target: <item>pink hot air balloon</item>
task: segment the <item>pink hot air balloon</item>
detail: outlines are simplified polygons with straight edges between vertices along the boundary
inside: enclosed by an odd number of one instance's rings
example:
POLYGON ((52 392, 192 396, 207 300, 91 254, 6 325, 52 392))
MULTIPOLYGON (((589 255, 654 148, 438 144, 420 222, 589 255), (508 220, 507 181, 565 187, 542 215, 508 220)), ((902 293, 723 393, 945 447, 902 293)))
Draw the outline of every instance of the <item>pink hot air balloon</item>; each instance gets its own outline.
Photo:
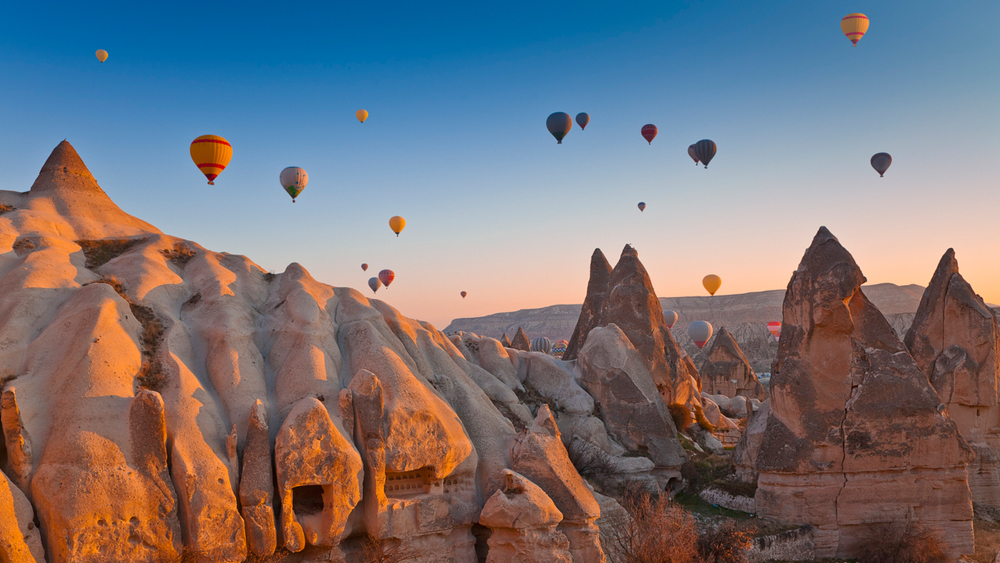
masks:
POLYGON ((658 130, 656 126, 652 124, 647 124, 642 127, 641 132, 644 139, 651 145, 652 140, 657 136, 658 130))
POLYGON ((698 348, 703 348, 711 338, 713 333, 713 328, 711 324, 705 321, 698 320, 691 323, 688 327, 688 333, 698 348))
POLYGON ((774 337, 777 342, 780 337, 782 322, 772 321, 767 323, 767 327, 768 329, 774 337))
POLYGON ((361 267, 363 271, 367 271, 368 267, 368 264, 366 263, 362 263, 361 267))
POLYGON ((388 269, 384 269, 378 273, 378 278, 381 282, 386 288, 391 284, 395 276, 394 272, 388 269))
POLYGON ((676 311, 668 310, 663 312, 666 325, 667 325, 668 329, 672 328, 678 319, 678 315, 676 311))

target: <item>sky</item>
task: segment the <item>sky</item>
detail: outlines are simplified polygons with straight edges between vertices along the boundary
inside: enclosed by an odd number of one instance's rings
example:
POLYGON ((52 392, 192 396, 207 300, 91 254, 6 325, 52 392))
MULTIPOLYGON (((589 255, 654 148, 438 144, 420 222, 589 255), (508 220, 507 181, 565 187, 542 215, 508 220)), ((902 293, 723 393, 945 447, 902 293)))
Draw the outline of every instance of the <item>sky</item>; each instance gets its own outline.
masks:
POLYGON ((986 300, 1000 304, 1000 67, 1000 3, 990 0, 943 3, 926 0, 874 1, 658 2, 352 3, 332 2, 10 3, 0 19, 0 189, 26 191, 54 145, 65 138, 73 144, 106 192, 121 208, 167 232, 218 251, 247 255, 265 270, 280 273, 291 262, 301 263, 317 280, 366 292, 368 277, 387 267, 397 274, 394 283, 377 294, 406 315, 444 327, 452 318, 583 301, 593 248, 601 247, 613 265, 626 242, 636 247, 659 296, 701 295, 704 274, 721 275, 720 295, 783 288, 819 226, 826 225, 853 255, 871 283, 926 284, 945 249, 955 247, 963 275, 986 300), (211 187, 189 158, 190 141, 203 134, 222 135, 235 147, 232 162, 211 187), (575 126, 559 146, 545 129, 546 116, 555 111, 592 116, 585 132, 575 126), (867 13, 872 25, 856 48, 840 33, 840 19, 851 11, 867 13), (277 181, 285 166, 302 166, 310 183, 294 205, 277 181), (715 140, 719 151, 707 170, 689 160, 686 146, 705 138, 715 140), (882 179, 868 161, 877 152, 890 152, 894 162, 882 179), (644 123, 657 124, 660 133, 650 146, 639 134, 644 123), (387 224, 392 215, 405 216, 408 225, 397 238, 387 224), (371 115, 363 125, 353 115, 363 107, 371 115), (97 48, 110 52, 104 65, 94 58, 97 48))

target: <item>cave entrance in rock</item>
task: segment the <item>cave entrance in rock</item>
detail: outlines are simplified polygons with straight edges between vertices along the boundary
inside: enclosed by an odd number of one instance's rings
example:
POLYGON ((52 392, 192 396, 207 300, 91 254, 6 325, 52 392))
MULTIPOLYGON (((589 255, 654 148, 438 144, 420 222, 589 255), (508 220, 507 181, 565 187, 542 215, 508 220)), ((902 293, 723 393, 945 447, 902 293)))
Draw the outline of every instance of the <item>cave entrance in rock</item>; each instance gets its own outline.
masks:
POLYGON ((293 509, 296 514, 303 516, 322 513, 325 507, 323 498, 324 488, 319 485, 307 485, 292 488, 293 502, 293 509))

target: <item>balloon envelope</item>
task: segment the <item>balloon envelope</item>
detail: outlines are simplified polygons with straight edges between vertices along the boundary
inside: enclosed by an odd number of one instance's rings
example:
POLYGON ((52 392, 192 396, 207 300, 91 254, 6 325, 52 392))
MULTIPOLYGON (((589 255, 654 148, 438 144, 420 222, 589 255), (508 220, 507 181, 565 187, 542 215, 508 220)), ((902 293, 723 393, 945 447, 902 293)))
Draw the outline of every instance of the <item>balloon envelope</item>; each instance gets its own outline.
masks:
POLYGON ((381 287, 381 283, 378 277, 373 277, 369 279, 368 284, 374 293, 381 287))
POLYGON ((767 323, 767 327, 770 332, 774 337, 777 342, 780 338, 781 328, 781 322, 773 321, 767 323))
POLYGON ((688 154, 693 160, 696 165, 700 162, 699 161, 694 145, 690 145, 687 150, 688 154))
POLYGON ((705 139, 698 142, 694 145, 695 149, 695 157, 703 163, 706 169, 709 163, 715 155, 717 151, 717 147, 716 143, 707 139, 705 139))
POLYGON ((367 271, 368 267, 368 264, 366 263, 362 263, 361 267, 363 271, 367 271))
POLYGON ((562 112, 557 112, 550 115, 546 121, 546 126, 548 130, 557 140, 557 144, 561 144, 562 140, 571 129, 573 121, 569 114, 562 112))
POLYGON ((384 286, 388 287, 393 281, 395 276, 394 272, 388 269, 384 269, 378 273, 378 279, 384 286))
POLYGON ((639 202, 638 205, 640 212, 643 212, 646 207, 646 204, 643 202, 639 202))
POLYGON ((467 296, 467 292, 466 291, 462 291, 461 294, 460 294, 463 299, 467 296))
POLYGON ((718 290, 721 286, 722 281, 719 276, 714 274, 710 274, 703 278, 703 285, 710 295, 714 295, 718 290))
POLYGON ((842 31, 852 43, 856 46, 857 42, 861 39, 866 32, 869 26, 869 20, 864 14, 858 13, 852 13, 842 18, 841 26, 842 31))
POLYGON ((552 345, 551 340, 545 337, 536 337, 531 343, 530 350, 537 352, 542 352, 547 354, 551 351, 552 345))
POLYGON ((392 231, 398 236, 405 227, 406 222, 404 218, 400 216, 395 216, 389 219, 389 225, 392 231))
POLYGON ((577 114, 576 119, 577 124, 580 126, 581 130, 585 130, 585 127, 589 124, 590 118, 589 114, 582 112, 577 114))
POLYGON ((106 50, 100 49, 98 50, 97 50, 95 54, 98 60, 102 63, 106 61, 108 57, 108 53, 106 50))
POLYGON ((227 140, 220 136, 212 135, 203 135, 196 138, 190 146, 190 155, 196 165, 206 177, 209 185, 214 185, 214 180, 226 167, 229 163, 233 153, 231 145, 227 140))
POLYGON ((892 160, 891 156, 887 153, 876 153, 871 159, 871 165, 880 175, 882 177, 891 164, 892 160))
POLYGON ((286 167, 280 174, 279 179, 282 186, 285 190, 292 198, 294 203, 299 194, 304 190, 308 182, 308 175, 305 170, 299 167, 286 167))
POLYGON ((652 141, 657 135, 658 131, 656 126, 652 124, 648 124, 643 126, 641 130, 641 134, 645 140, 647 140, 650 145, 652 141))
POLYGON ((356 116, 358 120, 362 123, 366 120, 368 116, 368 112, 364 109, 360 109, 356 112, 356 116))
POLYGON ((672 310, 664 311, 664 316, 665 322, 668 328, 672 328, 678 319, 678 313, 672 310))
POLYGON ((710 340, 713 333, 713 328, 711 324, 705 321, 693 321, 688 327, 688 333, 698 348, 703 348, 708 341, 710 340))

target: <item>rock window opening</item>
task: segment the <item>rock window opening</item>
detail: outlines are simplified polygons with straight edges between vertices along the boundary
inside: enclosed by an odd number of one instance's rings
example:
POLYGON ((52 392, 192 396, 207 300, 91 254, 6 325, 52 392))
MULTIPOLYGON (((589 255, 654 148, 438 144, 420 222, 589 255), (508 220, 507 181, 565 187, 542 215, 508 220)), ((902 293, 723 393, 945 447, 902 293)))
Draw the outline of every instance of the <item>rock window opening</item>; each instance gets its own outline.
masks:
POLYGON ((318 485, 310 485, 306 486, 295 487, 292 489, 293 499, 293 510, 298 515, 309 515, 322 513, 324 509, 324 504, 323 495, 324 491, 322 486, 318 485))

